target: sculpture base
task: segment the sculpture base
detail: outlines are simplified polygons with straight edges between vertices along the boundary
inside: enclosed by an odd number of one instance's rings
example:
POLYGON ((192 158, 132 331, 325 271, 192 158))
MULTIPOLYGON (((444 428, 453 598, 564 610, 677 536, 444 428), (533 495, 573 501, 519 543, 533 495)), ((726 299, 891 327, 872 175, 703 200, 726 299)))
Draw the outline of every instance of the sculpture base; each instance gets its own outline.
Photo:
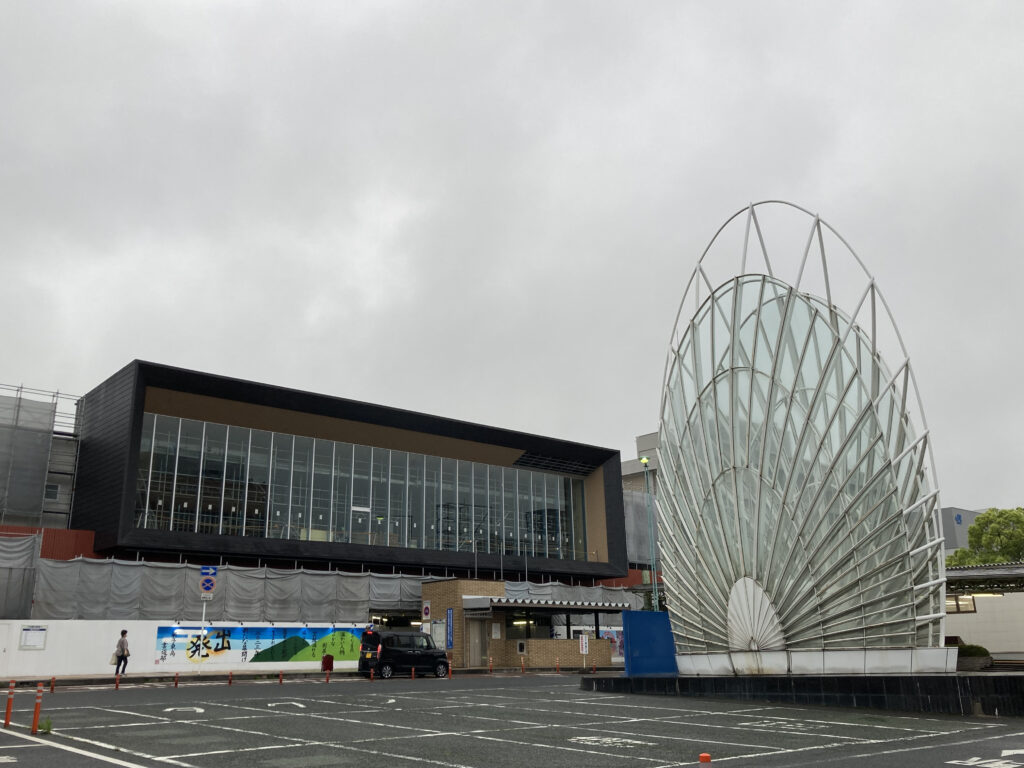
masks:
POLYGON ((680 654, 675 657, 680 676, 769 675, 809 675, 918 674, 955 672, 957 667, 957 648, 918 648, 830 650, 737 651, 725 653, 693 654, 680 654))
POLYGON ((616 675, 583 675, 580 689, 603 692, 726 698, 763 703, 782 703, 799 705, 868 708, 895 711, 939 713, 962 715, 1024 716, 1024 674, 1005 673, 951 674, 866 675, 806 675, 627 677, 616 675))

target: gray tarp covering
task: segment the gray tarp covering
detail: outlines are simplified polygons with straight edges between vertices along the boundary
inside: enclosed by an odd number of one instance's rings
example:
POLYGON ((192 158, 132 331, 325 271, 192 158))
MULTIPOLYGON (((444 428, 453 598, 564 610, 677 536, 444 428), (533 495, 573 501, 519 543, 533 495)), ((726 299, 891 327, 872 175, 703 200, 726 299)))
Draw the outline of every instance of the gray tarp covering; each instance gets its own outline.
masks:
MULTIPOLYGON (((260 621, 365 622, 372 610, 420 611, 422 578, 402 575, 357 574, 335 571, 300 571, 219 566, 211 599, 205 602, 208 621, 260 621)), ((199 620, 203 615, 203 601, 200 597, 200 566, 81 558, 69 561, 39 560, 31 617, 37 619, 94 619, 199 620)))
POLYGON ((30 617, 33 580, 42 535, 31 535, 27 536, 0 536, 0 618, 17 619, 26 619, 30 617))
POLYGON ((40 402, 19 396, 0 396, 0 523, 16 525, 38 525, 46 480, 56 406, 55 402, 40 402))
MULTIPOLYGON (((0 578, 11 573, 0 593, 0 606, 5 609, 4 617, 44 619, 200 620, 205 602, 200 598, 200 566, 192 565, 78 558, 68 561, 37 559, 38 537, 21 537, 14 539, 0 539, 0 578), (31 576, 34 562, 36 576, 33 594, 31 576)), ((420 611, 422 578, 415 576, 219 566, 211 600, 205 601, 207 621, 365 622, 373 611, 420 611)), ((550 601, 629 604, 634 609, 642 609, 642 597, 623 588, 571 586, 560 583, 505 582, 507 598, 550 601)))

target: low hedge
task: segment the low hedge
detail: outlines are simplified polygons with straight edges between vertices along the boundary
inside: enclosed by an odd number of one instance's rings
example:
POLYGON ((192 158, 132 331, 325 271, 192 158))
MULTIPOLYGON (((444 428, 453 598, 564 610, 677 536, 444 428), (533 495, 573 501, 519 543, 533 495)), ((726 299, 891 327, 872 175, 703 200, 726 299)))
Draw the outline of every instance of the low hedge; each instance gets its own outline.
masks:
POLYGON ((974 644, 965 644, 958 647, 958 656, 963 657, 986 657, 991 655, 986 647, 974 644))

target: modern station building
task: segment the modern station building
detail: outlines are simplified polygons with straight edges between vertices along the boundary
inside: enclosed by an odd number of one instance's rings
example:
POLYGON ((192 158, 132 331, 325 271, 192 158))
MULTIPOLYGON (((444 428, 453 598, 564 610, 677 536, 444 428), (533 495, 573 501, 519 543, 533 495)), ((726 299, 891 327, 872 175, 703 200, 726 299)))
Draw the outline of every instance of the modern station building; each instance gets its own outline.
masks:
POLYGON ((78 458, 70 527, 95 531, 95 553, 122 559, 404 573, 417 575, 556 580, 584 584, 624 575, 627 571, 619 452, 503 429, 135 360, 80 399, 77 414, 78 458))

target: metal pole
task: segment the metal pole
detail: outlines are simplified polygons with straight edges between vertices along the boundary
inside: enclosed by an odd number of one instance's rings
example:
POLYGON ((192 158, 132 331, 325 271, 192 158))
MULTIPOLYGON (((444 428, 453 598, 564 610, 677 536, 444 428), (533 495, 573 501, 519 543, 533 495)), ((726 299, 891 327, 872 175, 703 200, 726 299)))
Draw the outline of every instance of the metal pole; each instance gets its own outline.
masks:
POLYGON ((652 607, 654 611, 660 611, 659 595, 657 581, 656 558, 655 532, 648 463, 648 457, 642 457, 641 461, 644 469, 649 536, 650 548, 650 560, 652 595, 652 607))

